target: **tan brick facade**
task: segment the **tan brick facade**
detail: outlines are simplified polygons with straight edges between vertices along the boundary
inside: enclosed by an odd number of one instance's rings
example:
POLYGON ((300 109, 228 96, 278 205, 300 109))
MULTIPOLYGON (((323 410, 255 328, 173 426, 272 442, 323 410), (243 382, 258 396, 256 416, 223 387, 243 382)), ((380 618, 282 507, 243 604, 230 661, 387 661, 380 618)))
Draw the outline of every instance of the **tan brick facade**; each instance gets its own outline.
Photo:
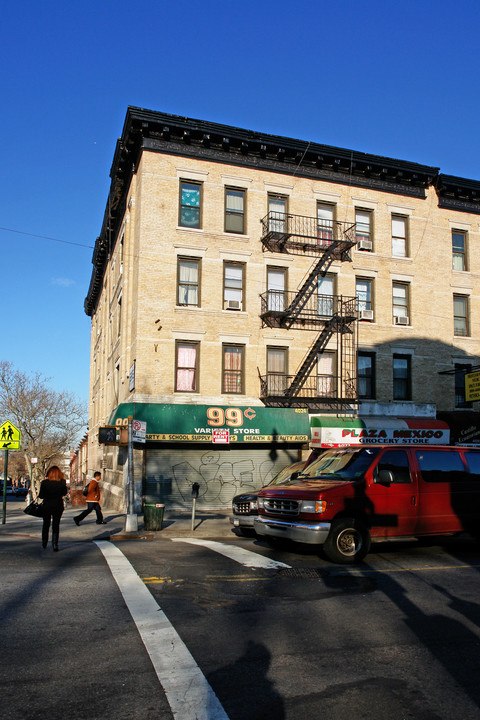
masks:
MULTIPOLYGON (((374 354, 375 386, 373 401, 386 404, 393 401, 393 355, 410 358, 411 402, 429 404, 446 411, 455 409, 455 376, 437 374, 454 368, 455 363, 479 364, 479 338, 480 216, 470 205, 464 210, 440 207, 439 194, 432 183, 415 196, 392 184, 392 190, 357 185, 346 175, 335 182, 302 174, 295 169, 271 170, 260 163, 232 162, 227 152, 222 162, 204 149, 195 157, 186 157, 166 141, 161 151, 143 149, 128 184, 124 189, 124 212, 118 212, 116 228, 105 233, 106 257, 92 312, 90 415, 90 458, 94 465, 105 464, 112 452, 96 444, 97 428, 106 423, 119 402, 140 402, 259 405, 259 375, 265 375, 267 346, 287 349, 289 373, 295 374, 316 334, 298 329, 264 328, 260 320, 260 294, 267 290, 267 268, 284 268, 289 291, 298 289, 312 266, 312 258, 263 251, 260 220, 267 215, 269 194, 285 197, 290 214, 316 218, 318 202, 333 207, 335 220, 355 224, 356 212, 369 214, 372 251, 353 248, 350 261, 335 261, 328 270, 337 295, 356 296, 359 282, 368 281, 373 319, 358 322, 358 349, 374 354), (222 346, 226 343, 244 347, 244 393, 222 393, 222 346), (177 342, 197 343, 197 391, 175 391, 177 342), (179 189, 181 180, 201 185, 201 229, 179 226, 179 189), (198 261, 200 306, 178 305, 178 259, 198 261), (224 309, 224 263, 238 263, 243 269, 243 308, 239 311, 224 309), (225 188, 245 191, 245 233, 225 232, 225 188), (452 270, 452 234, 457 229, 465 240, 465 270, 452 270), (405 228, 406 257, 396 257, 392 252, 392 216, 405 228), (465 301, 467 336, 454 334, 454 295, 465 301), (395 323, 392 296, 394 286, 405 295, 406 326, 395 323), (135 367, 135 388, 130 391, 130 372, 135 367)), ((333 338, 328 349, 336 350, 333 338)))

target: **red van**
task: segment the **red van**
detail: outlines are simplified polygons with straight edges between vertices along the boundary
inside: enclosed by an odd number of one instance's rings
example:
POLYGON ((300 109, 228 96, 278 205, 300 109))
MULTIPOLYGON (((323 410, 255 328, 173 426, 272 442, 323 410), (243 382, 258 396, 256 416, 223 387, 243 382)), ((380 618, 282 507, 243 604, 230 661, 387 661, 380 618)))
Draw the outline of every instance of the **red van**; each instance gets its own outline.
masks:
POLYGON ((396 445, 327 449, 318 460, 283 484, 264 488, 258 494, 258 515, 253 524, 258 536, 285 538, 298 542, 322 545, 326 556, 336 563, 350 564, 360 561, 369 551, 371 540, 451 534, 465 531, 480 539, 480 449, 466 447, 409 445, 396 445))

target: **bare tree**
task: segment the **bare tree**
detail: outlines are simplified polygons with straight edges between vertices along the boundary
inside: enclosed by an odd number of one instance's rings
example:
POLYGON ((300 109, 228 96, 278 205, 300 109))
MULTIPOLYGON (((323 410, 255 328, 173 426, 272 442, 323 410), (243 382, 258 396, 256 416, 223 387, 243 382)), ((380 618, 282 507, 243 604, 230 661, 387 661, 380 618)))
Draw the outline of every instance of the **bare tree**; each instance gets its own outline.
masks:
POLYGON ((47 385, 49 380, 39 373, 26 374, 14 368, 13 364, 7 361, 0 361, 0 416, 11 421, 21 431, 21 446, 32 481, 32 490, 35 497, 38 493, 40 476, 44 474, 54 459, 59 458, 74 444, 87 424, 87 406, 73 395, 66 392, 57 392, 47 385), (37 458, 37 463, 32 465, 31 458, 37 458))

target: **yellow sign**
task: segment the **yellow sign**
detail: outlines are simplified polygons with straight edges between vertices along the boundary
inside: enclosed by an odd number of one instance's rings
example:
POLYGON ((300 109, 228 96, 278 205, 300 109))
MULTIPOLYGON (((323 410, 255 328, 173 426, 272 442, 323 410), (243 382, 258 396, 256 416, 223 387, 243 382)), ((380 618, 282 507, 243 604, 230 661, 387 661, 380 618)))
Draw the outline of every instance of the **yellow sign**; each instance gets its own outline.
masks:
POLYGON ((465 374, 465 401, 470 402, 480 400, 480 370, 475 372, 465 374))
POLYGON ((0 427, 0 449, 9 449, 16 450, 20 449, 20 439, 21 441, 20 431, 9 421, 5 421, 0 427))

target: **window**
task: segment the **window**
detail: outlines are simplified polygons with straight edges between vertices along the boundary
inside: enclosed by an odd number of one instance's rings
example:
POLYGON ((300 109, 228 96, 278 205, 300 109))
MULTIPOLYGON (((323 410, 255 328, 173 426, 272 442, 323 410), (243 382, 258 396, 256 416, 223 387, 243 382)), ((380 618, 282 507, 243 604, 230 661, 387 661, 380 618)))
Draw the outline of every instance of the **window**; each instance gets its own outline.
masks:
POLYGON ((199 294, 200 260, 185 258, 179 258, 177 270, 177 283, 178 287, 177 294, 177 299, 178 305, 187 306, 185 305, 195 306, 199 306, 200 302, 199 294))
POLYGON ((466 245, 466 233, 458 230, 452 230, 452 256, 453 270, 459 271, 463 271, 467 270, 466 245))
POLYGON ((334 213, 335 205, 321 203, 317 203, 317 215, 318 237, 318 244, 329 247, 333 239, 334 213))
POLYGON ((201 184, 187 181, 180 181, 180 202, 179 225, 183 227, 194 228, 201 228, 201 184))
POLYGON ((269 224, 269 231, 272 232, 284 233, 286 229, 287 199, 286 197, 278 195, 268 195, 268 202, 269 224))
POLYGON ((459 452, 452 450, 447 451, 431 450, 427 451, 423 450, 417 450, 416 455, 417 461, 421 471, 422 477, 425 482, 452 482, 461 481, 466 479, 466 470, 459 452))
POLYGON ((285 348, 271 347, 267 347, 267 395, 284 395, 287 384, 287 351, 285 348))
POLYGON ((240 189, 226 188, 225 191, 225 231, 241 234, 245 234, 245 191, 240 189))
POLYGON ((267 270, 268 309, 271 311, 283 312, 286 302, 285 292, 286 288, 286 282, 287 278, 286 269, 270 267, 267 270))
POLYGON ((377 478, 381 470, 387 470, 391 472, 393 476, 393 483, 411 483, 411 479, 408 456, 405 450, 389 450, 384 453, 379 462, 376 469, 377 478))
POLYGON ((402 216, 392 215, 392 255, 396 257, 407 257, 407 218, 402 216))
POLYGON ((198 392, 198 363, 199 347, 198 343, 176 341, 176 375, 175 390, 186 392, 198 392))
POLYGON ((411 357, 408 355, 393 355, 393 400, 411 400, 411 357))
POLYGON ((318 278, 318 316, 329 318, 333 316, 334 302, 334 277, 329 275, 318 278))
POLYGON ((122 322, 122 295, 120 295, 118 299, 117 306, 117 338, 119 338, 121 334, 122 322))
POLYGON ((318 396, 331 397, 335 395, 336 388, 335 375, 335 354, 330 352, 327 352, 318 354, 317 359, 317 390, 318 396))
POLYGON ((226 393, 243 394, 244 360, 244 346, 228 345, 224 345, 223 348, 222 392, 226 393))
POLYGON ((455 373, 455 408, 470 408, 473 406, 471 402, 466 402, 465 391, 465 375, 471 371, 472 365, 470 364, 459 364, 455 363, 454 367, 455 373))
POLYGON ((225 263, 224 265, 224 289, 223 293, 224 299, 224 309, 243 310, 244 264, 238 263, 225 263))
POLYGON ((453 301, 454 315, 454 336, 469 336, 468 300, 467 296, 454 295, 453 301))
POLYGON ((372 218, 372 212, 367 210, 356 210, 355 213, 356 235, 357 249, 362 250, 370 251, 373 249, 372 218))
POLYGON ((361 278, 356 278, 356 287, 357 309, 359 313, 359 319, 364 320, 373 320, 372 291, 372 280, 361 278))
POLYGON ((400 325, 409 325, 408 300, 408 285, 406 284, 394 282, 392 286, 393 323, 400 325))
POLYGON ((376 391, 375 388, 375 353, 360 352, 359 350, 357 364, 357 385, 358 397, 361 399, 374 399, 376 391))

